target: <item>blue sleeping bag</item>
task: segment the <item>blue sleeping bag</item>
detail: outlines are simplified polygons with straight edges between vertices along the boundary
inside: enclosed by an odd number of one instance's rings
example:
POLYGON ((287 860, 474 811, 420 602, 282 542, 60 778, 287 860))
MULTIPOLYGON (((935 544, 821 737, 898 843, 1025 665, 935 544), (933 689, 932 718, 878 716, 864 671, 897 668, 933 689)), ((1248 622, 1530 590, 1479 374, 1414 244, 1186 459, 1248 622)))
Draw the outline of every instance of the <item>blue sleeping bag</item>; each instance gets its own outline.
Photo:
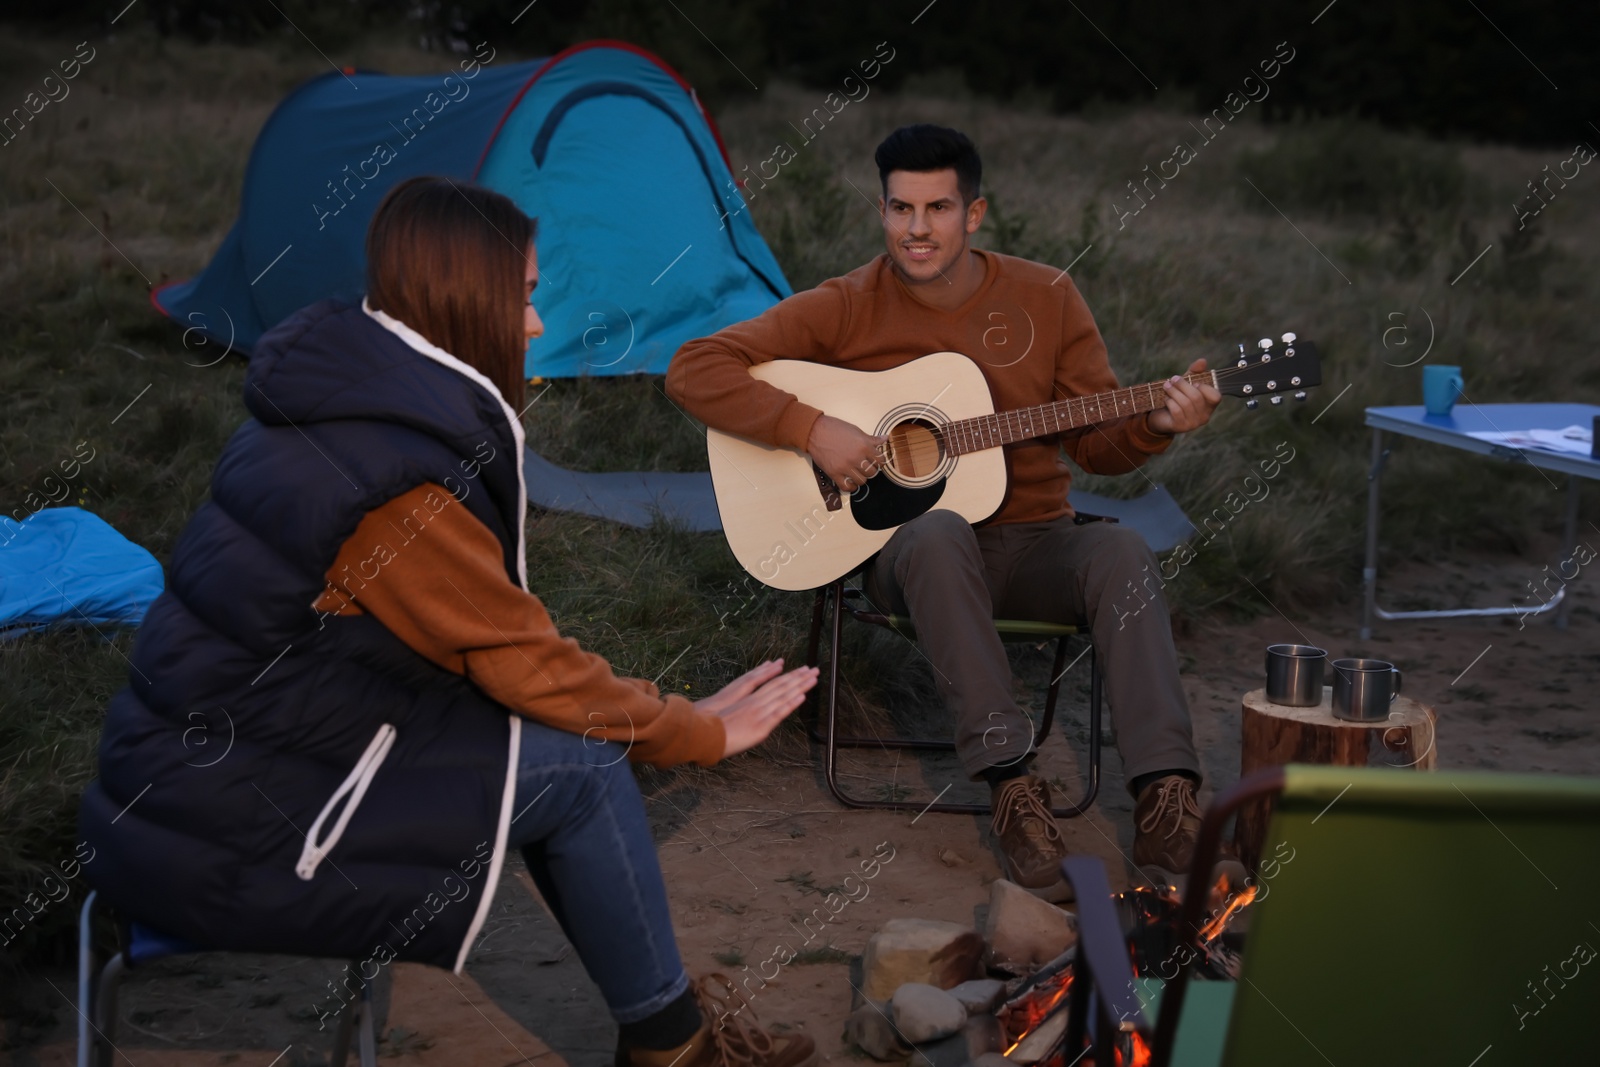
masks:
POLYGON ((0 641, 53 625, 138 625, 165 585, 162 566, 147 550, 131 542, 93 513, 74 506, 44 509, 19 522, 0 515, 0 641))

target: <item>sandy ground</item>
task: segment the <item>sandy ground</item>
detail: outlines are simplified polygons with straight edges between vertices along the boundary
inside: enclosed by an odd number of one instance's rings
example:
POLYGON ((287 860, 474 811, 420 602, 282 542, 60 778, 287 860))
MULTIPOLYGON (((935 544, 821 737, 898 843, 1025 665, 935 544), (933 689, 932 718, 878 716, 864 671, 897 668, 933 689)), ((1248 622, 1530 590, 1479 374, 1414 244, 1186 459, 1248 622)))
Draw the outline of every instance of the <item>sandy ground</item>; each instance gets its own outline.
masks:
MULTIPOLYGON (((692 974, 757 970, 781 943, 800 953, 753 1000, 763 1024, 809 1032, 830 1062, 859 1059, 839 1039, 852 996, 849 959, 888 918, 908 915, 972 922, 998 872, 980 817, 846 810, 833 801, 803 748, 770 759, 741 761, 726 777, 676 781, 647 795, 685 963, 692 974), (891 852, 863 898, 846 905, 825 927, 804 920, 865 859, 891 852)), ((1354 604, 1179 632, 1179 648, 1207 783, 1201 800, 1238 777, 1239 695, 1260 685, 1263 646, 1286 639, 1315 643, 1337 654, 1369 654, 1392 660, 1406 672, 1405 693, 1438 709, 1439 766, 1600 775, 1600 728, 1592 721, 1600 685, 1600 616, 1580 583, 1570 629, 1558 630, 1546 620, 1453 620, 1383 623, 1372 641, 1359 642, 1354 604)), ((379 991, 385 1063, 601 1067, 610 1057, 615 1034, 597 991, 528 886, 525 872, 508 869, 490 921, 462 979, 420 966, 397 966, 379 991)), ((331 965, 269 957, 206 956, 157 965, 127 984, 120 1064, 283 1066, 327 1063, 328 1033, 319 1033, 308 1007, 331 965)), ((1501 558, 1442 565, 1412 564, 1384 577, 1388 607, 1509 604, 1536 572, 1535 566, 1501 558)), ((895 790, 930 799, 948 785, 947 799, 975 795, 947 760, 858 751, 843 764, 846 785, 865 794, 895 790)), ((1107 751, 1101 797, 1088 816, 1062 823, 1069 848, 1104 857, 1118 886, 1127 880, 1121 856, 1132 842, 1131 809, 1114 749, 1107 751)), ((65 969, 38 974, 41 1007, 53 1000, 56 1024, 42 1043, 9 1054, 15 1066, 71 1064, 73 975, 65 969)), ((1075 702, 1041 752, 1040 770, 1066 793, 1083 786, 1085 709, 1075 702)), ((1023 675, 1035 673, 1041 654, 1018 666, 1023 675)))

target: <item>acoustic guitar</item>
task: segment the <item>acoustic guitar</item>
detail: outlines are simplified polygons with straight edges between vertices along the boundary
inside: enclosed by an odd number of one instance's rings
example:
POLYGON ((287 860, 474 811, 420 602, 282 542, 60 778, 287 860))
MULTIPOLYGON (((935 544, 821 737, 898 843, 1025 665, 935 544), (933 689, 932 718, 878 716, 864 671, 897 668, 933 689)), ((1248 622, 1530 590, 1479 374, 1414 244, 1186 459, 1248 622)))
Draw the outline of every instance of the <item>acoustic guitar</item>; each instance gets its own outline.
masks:
MULTIPOLYGON (((849 573, 882 548, 898 527, 937 507, 953 511, 975 524, 997 512, 1008 490, 1003 446, 1166 407, 1161 381, 997 413, 981 370, 968 356, 949 351, 929 354, 887 371, 860 372, 803 361, 777 360, 752 366, 750 374, 870 433, 888 438, 880 451, 880 472, 847 495, 802 451, 772 446, 709 428, 707 456, 725 534, 738 563, 763 583, 782 590, 809 590, 849 573)), ((1232 364, 1186 375, 1195 384, 1209 384, 1255 409, 1263 399, 1280 406, 1287 395, 1304 401, 1307 389, 1320 384, 1320 368, 1314 345, 1285 332, 1280 343, 1264 338, 1253 353, 1241 346, 1232 364)))

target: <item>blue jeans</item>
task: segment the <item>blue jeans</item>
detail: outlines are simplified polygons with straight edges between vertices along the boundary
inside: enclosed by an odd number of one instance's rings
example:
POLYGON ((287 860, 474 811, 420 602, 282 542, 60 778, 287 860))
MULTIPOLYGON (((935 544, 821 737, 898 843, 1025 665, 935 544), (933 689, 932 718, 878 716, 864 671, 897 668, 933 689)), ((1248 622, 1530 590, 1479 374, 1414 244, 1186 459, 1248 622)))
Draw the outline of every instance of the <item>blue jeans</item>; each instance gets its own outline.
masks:
POLYGON ((584 737, 525 719, 522 723, 517 783, 507 848, 520 848, 533 879, 619 1024, 639 1021, 667 1006, 687 989, 688 979, 677 950, 663 881, 642 800, 622 746, 591 735, 584 737))

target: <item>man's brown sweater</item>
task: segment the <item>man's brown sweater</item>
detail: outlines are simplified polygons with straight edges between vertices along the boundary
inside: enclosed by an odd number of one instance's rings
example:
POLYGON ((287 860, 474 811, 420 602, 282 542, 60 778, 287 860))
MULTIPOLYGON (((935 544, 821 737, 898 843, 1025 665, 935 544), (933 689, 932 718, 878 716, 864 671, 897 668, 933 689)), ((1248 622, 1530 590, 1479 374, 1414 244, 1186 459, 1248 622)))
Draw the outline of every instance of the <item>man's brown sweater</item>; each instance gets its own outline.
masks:
MULTIPOLYGON (((997 412, 1118 388, 1101 336, 1082 297, 1064 272, 1019 258, 978 250, 986 273, 977 291, 957 309, 941 310, 922 301, 898 278, 886 253, 848 274, 787 298, 759 316, 682 345, 669 367, 665 385, 670 396, 706 425, 774 445, 804 450, 819 410, 748 374, 750 365, 776 359, 804 360, 863 371, 886 370, 935 351, 957 351, 973 358, 986 378, 997 412)), ((1086 472, 1111 475, 1129 472, 1166 448, 1174 438, 1152 431, 1144 414, 1005 447, 1010 492, 993 522, 1039 522, 1072 513, 1066 499, 1072 475, 1061 450, 1086 472)))

